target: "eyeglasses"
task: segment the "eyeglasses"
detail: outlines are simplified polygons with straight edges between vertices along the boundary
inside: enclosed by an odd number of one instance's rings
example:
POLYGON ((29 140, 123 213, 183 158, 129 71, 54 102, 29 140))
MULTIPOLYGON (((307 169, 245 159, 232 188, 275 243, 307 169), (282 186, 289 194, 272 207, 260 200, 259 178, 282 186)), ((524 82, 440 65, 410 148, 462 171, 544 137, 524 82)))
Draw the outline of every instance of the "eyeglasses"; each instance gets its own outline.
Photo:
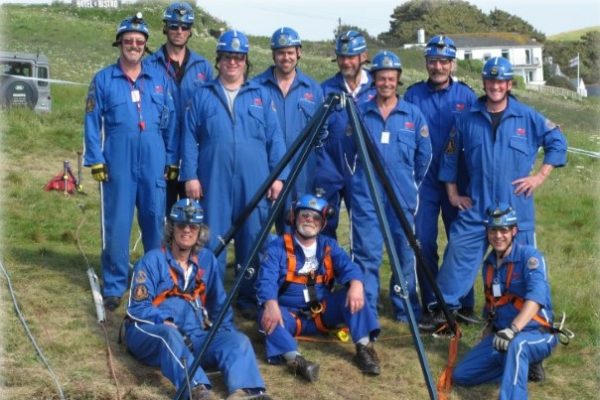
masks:
POLYGON ((299 213, 300 218, 305 219, 305 220, 312 219, 313 221, 320 222, 322 221, 322 217, 321 214, 315 211, 308 210, 304 210, 300 212, 299 213))
POLYGON ((451 62, 451 60, 446 58, 428 58, 427 57, 426 62, 428 65, 434 65, 438 63, 443 66, 446 66, 450 64, 451 62))
POLYGON ((196 224, 182 223, 178 223, 175 225, 178 229, 183 230, 185 230, 187 226, 191 231, 195 231, 199 230, 200 226, 196 224))
POLYGON ((179 29, 180 29, 183 31, 187 31, 191 29, 191 25, 179 24, 169 24, 167 27, 169 30, 176 31, 179 29))
POLYGON ((246 58, 246 54, 229 53, 226 53, 222 54, 221 59, 222 61, 227 62, 234 61, 235 63, 239 63, 244 62, 246 58))
POLYGON ((147 42, 146 40, 142 39, 135 39, 129 38, 125 38, 121 40, 122 44, 123 44, 128 46, 136 44, 135 45, 140 47, 145 45, 147 42))

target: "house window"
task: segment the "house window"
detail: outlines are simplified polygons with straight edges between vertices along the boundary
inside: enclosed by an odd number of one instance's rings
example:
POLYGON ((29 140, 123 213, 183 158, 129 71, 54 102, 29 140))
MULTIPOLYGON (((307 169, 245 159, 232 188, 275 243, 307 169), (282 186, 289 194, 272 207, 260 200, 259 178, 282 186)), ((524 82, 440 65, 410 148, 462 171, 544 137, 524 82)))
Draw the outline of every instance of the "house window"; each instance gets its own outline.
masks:
POLYGON ((493 56, 489 53, 485 53, 483 57, 484 59, 484 61, 490 60, 489 59, 493 56))
POLYGON ((470 50, 465 50, 464 54, 464 58, 465 60, 469 60, 472 59, 472 51, 470 50))
POLYGON ((501 56, 506 59, 509 60, 510 60, 509 54, 509 50, 507 49, 502 49, 501 56))
POLYGON ((534 79, 534 72, 532 71, 528 71, 528 82, 532 82, 534 79))
POLYGON ((531 50, 527 49, 525 51, 526 60, 526 64, 531 64, 532 62, 531 50))

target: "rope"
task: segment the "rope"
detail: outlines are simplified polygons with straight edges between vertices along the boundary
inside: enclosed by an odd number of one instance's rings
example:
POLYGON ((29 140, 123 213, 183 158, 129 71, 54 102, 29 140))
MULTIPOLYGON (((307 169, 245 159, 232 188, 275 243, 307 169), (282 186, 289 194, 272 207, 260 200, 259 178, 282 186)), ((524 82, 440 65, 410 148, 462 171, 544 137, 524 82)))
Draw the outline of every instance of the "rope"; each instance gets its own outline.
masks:
MULTIPOLYGON (((115 384, 116 390, 116 395, 118 400, 121 400, 121 397, 119 383, 114 368, 113 357, 107 330, 104 321, 97 321, 101 327, 103 332, 106 345, 107 353, 107 362, 109 370, 115 384)), ((82 203, 78 205, 82 213, 82 215, 75 232, 76 247, 84 259, 87 268, 92 269, 88 259, 82 247, 80 237, 80 231, 85 221, 86 213, 82 203)))
POLYGON ((2 272, 6 278, 14 307, 17 314, 32 344, 41 360, 48 370, 52 379, 58 390, 59 394, 61 400, 65 400, 64 394, 60 384, 55 374, 44 355, 41 349, 38 345, 29 328, 23 316, 17 303, 12 284, 11 280, 1 261, 0 262, 0 268, 2 272))
POLYGON ((585 156, 596 158, 600 158, 600 153, 583 149, 576 148, 572 147, 568 147, 567 151, 576 154, 587 155, 585 156))

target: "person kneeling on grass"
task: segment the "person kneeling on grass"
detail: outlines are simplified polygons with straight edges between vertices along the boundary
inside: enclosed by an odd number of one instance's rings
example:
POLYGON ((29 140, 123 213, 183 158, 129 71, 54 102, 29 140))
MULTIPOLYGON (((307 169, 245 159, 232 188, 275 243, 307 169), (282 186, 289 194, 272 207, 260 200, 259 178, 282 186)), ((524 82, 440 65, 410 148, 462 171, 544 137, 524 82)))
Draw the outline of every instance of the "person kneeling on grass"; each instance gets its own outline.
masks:
POLYGON ((486 301, 484 313, 489 321, 483 338, 464 358, 456 367, 453 374, 453 380, 456 385, 469 386, 501 380, 499 399, 526 399, 528 376, 530 380, 542 380, 544 376, 542 361, 550 355, 557 342, 557 330, 552 326, 553 314, 546 267, 543 256, 532 246, 515 243, 514 238, 517 233, 517 216, 515 211, 506 204, 500 204, 488 210, 488 218, 486 222, 487 238, 493 249, 485 260, 483 267, 483 277, 486 301))
POLYGON ((264 391, 265 385, 257 366, 254 350, 247 336, 235 329, 230 309, 204 355, 201 365, 191 376, 189 369, 207 337, 211 325, 211 319, 216 318, 226 301, 226 297, 215 256, 203 246, 208 238, 208 227, 203 223, 204 214, 199 202, 184 198, 173 205, 165 226, 164 247, 150 251, 137 263, 133 275, 127 312, 124 324, 127 349, 137 359, 150 366, 160 366, 162 372, 178 389, 189 381, 190 391, 186 390, 192 400, 206 400, 216 398, 211 389, 211 384, 203 368, 214 368, 220 370, 229 393, 228 400, 239 399, 271 399, 264 391))
POLYGON ((262 259, 256 284, 260 307, 258 319, 261 328, 266 337, 266 353, 269 363, 277 364, 284 360, 292 372, 300 375, 308 381, 317 381, 319 373, 319 364, 306 360, 298 351, 298 346, 294 336, 333 332, 341 325, 346 325, 356 346, 355 361, 361 371, 368 375, 380 375, 380 363, 372 342, 380 332, 377 316, 365 304, 362 273, 335 240, 325 235, 319 235, 324 226, 331 209, 325 200, 310 194, 304 194, 293 204, 290 216, 293 232, 270 242, 262 259), (344 286, 340 289, 333 291, 334 282, 344 286))

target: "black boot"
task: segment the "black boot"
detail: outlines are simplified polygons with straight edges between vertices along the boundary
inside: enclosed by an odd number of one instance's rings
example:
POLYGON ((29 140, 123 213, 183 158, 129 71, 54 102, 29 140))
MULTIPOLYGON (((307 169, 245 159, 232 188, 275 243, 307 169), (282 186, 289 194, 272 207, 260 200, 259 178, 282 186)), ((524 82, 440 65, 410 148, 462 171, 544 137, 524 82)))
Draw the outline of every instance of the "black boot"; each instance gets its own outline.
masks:
POLYGON ((544 370, 542 361, 539 361, 541 362, 529 364, 528 377, 528 381, 533 382, 541 382, 545 380, 545 372, 544 370))
POLYGON ((310 362, 300 355, 297 355, 294 360, 288 361, 287 365, 290 370, 294 375, 298 374, 310 382, 314 382, 318 380, 319 374, 320 365, 317 363, 310 362))
POLYGON ((361 371, 366 374, 371 375, 380 375, 380 362, 372 342, 367 345, 356 344, 356 350, 355 361, 361 371))

